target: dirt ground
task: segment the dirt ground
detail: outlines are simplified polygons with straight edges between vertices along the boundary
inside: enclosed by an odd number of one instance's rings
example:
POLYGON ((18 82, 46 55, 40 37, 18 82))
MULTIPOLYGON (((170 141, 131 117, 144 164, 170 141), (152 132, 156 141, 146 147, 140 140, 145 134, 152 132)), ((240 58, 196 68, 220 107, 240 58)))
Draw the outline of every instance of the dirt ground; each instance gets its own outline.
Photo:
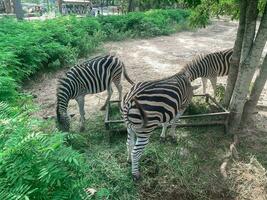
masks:
MULTIPOLYGON (((134 82, 157 79, 172 75, 177 72, 188 62, 192 60, 192 58, 201 53, 208 53, 229 48, 233 46, 237 29, 238 23, 221 20, 215 20, 207 28, 194 31, 184 31, 168 36, 163 36, 150 39, 144 39, 130 40, 118 42, 111 42, 104 44, 103 52, 111 53, 117 55, 125 64, 128 74, 134 82)), ((56 87, 58 78, 63 76, 67 68, 55 72, 43 74, 34 78, 34 80, 29 81, 24 88, 25 91, 36 95, 35 102, 40 105, 40 110, 35 114, 39 117, 51 116, 55 115, 56 87)), ((89 118, 92 113, 99 110, 106 97, 106 92, 104 92, 99 94, 86 96, 85 111, 86 109, 86 118, 89 118)), ((69 113, 75 113, 75 119, 78 115, 78 109, 75 101, 70 101, 69 113)), ((261 97, 259 104, 267 107, 267 83, 265 89, 261 97)), ((124 93, 131 87, 123 78, 124 93)), ((226 84, 226 77, 222 77, 218 79, 218 84, 220 83, 224 85, 226 84)), ((117 98, 117 92, 114 88, 113 100, 117 98)), ((201 84, 201 80, 197 79, 193 84, 201 84)), ((212 91, 210 83, 207 91, 211 93, 212 91)), ((200 93, 202 92, 202 88, 200 88, 195 92, 200 93)), ((267 116, 267 112, 260 112, 267 116)), ((262 128, 266 128, 264 124, 262 124, 262 128)))

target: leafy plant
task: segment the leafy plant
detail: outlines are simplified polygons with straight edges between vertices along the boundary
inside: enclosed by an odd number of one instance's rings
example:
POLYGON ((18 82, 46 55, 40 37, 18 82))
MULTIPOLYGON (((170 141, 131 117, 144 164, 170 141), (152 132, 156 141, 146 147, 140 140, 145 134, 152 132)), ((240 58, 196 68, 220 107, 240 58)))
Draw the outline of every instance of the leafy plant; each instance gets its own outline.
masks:
POLYGON ((88 17, 86 18, 77 18, 72 16, 68 17, 61 17, 54 19, 43 21, 22 21, 18 22, 12 19, 6 18, 0 19, 0 100, 13 100, 17 92, 18 84, 39 70, 56 69, 67 64, 74 64, 77 58, 85 56, 94 51, 103 41, 112 40, 120 40, 133 37, 150 37, 160 35, 164 35, 172 33, 177 30, 179 24, 184 24, 189 15, 189 11, 179 10, 153 10, 143 13, 132 13, 120 16, 105 16, 97 18, 88 17))
POLYGON ((41 122, 31 119, 26 112, 16 107, 10 107, 8 104, 0 103, 0 147, 1 151, 0 156, 0 199, 6 200, 15 199, 82 199, 79 195, 83 193, 83 188, 85 188, 89 182, 86 178, 86 174, 88 169, 83 155, 66 145, 66 135, 62 133, 45 133, 38 129, 41 122))

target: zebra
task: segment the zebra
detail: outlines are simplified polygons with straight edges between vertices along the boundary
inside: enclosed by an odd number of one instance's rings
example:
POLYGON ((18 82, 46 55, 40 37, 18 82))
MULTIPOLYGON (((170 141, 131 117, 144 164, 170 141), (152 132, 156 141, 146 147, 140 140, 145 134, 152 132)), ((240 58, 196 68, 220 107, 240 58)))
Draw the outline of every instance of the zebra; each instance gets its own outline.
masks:
POLYGON ((84 131, 85 119, 84 102, 84 98, 86 94, 93 94, 101 92, 107 89, 108 96, 104 104, 100 110, 104 110, 106 106, 110 99, 113 92, 111 85, 112 81, 114 83, 119 93, 119 101, 122 97, 122 92, 121 79, 122 71, 125 78, 131 85, 134 83, 127 74, 125 67, 122 61, 118 58, 112 55, 106 55, 104 56, 99 56, 92 59, 76 65, 69 70, 65 75, 65 77, 60 79, 58 84, 57 91, 56 115, 57 117, 57 127, 62 131, 69 131, 70 124, 70 120, 67 112, 68 104, 71 99, 75 99, 78 104, 80 116, 80 131, 84 131))
POLYGON ((162 135, 165 135, 169 123, 171 122, 171 136, 175 135, 176 122, 183 113, 191 101, 193 94, 193 88, 190 81, 185 74, 180 72, 172 76, 161 80, 140 82, 132 86, 129 92, 126 94, 121 102, 121 110, 123 119, 126 125, 128 134, 126 143, 128 154, 127 161, 132 163, 132 175, 134 180, 138 180, 140 178, 139 165, 139 160, 145 147, 148 143, 153 130, 161 124, 163 124, 162 135))
POLYGON ((207 83, 207 79, 209 79, 212 85, 213 89, 213 94, 215 98, 217 80, 218 75, 219 76, 224 76, 228 75, 230 66, 230 62, 232 57, 233 52, 233 48, 230 49, 228 49, 211 53, 204 55, 200 55, 192 61, 187 64, 183 69, 191 81, 192 81, 200 77, 202 78, 203 88, 203 93, 206 94, 207 83))

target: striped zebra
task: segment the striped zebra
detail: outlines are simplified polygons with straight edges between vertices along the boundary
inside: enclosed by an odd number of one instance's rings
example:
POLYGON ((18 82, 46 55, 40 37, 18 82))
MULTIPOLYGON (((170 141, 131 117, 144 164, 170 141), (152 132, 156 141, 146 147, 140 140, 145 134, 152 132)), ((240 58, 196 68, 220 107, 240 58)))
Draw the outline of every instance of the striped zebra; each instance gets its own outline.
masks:
POLYGON ((202 78, 203 88, 203 93, 206 94, 207 83, 207 79, 209 79, 211 83, 213 88, 213 93, 215 97, 217 78, 219 76, 224 76, 228 75, 229 71, 230 63, 233 51, 232 47, 231 49, 215 52, 209 54, 201 55, 196 58, 191 62, 186 65, 183 70, 184 70, 187 75, 190 79, 192 81, 200 77, 202 78))
POLYGON ((134 180, 140 179, 139 164, 139 160, 145 147, 148 143, 153 130, 160 125, 163 124, 162 136, 166 134, 167 126, 171 121, 171 136, 175 135, 176 122, 190 103, 193 93, 193 87, 192 87, 189 79, 182 72, 175 75, 161 80, 154 81, 140 82, 132 86, 129 92, 124 97, 121 103, 121 110, 124 121, 126 123, 128 135, 127 139, 128 161, 132 163, 132 173, 134 180))
POLYGON ((84 130, 85 117, 84 104, 84 98, 86 94, 93 94, 101 92, 107 90, 108 96, 101 110, 105 109, 106 106, 110 99, 113 92, 111 85, 112 81, 114 83, 119 92, 119 100, 121 100, 122 96, 121 76, 123 71, 124 76, 129 83, 133 85, 133 81, 129 77, 126 72, 123 62, 116 57, 111 55, 107 55, 105 56, 99 56, 85 62, 81 64, 78 64, 71 68, 66 74, 64 78, 60 79, 57 89, 57 104, 56 108, 57 122, 58 128, 63 131, 69 131, 70 124, 70 120, 67 112, 68 104, 71 99, 75 99, 78 103, 80 115, 80 131, 84 130))

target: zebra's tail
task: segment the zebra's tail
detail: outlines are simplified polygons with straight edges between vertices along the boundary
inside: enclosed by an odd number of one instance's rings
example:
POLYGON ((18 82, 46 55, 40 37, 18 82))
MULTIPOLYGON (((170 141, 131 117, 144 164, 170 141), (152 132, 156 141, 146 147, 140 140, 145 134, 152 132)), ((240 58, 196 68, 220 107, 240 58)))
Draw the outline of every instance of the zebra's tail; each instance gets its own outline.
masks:
POLYGON ((147 116, 147 115, 144 110, 143 108, 137 100, 136 98, 133 98, 134 103, 135 101, 136 106, 140 113, 142 122, 142 127, 145 127, 146 126, 148 121, 147 116))
POLYGON ((132 85, 134 85, 134 82, 130 79, 128 75, 124 64, 123 65, 122 69, 123 67, 123 74, 126 80, 132 85))

